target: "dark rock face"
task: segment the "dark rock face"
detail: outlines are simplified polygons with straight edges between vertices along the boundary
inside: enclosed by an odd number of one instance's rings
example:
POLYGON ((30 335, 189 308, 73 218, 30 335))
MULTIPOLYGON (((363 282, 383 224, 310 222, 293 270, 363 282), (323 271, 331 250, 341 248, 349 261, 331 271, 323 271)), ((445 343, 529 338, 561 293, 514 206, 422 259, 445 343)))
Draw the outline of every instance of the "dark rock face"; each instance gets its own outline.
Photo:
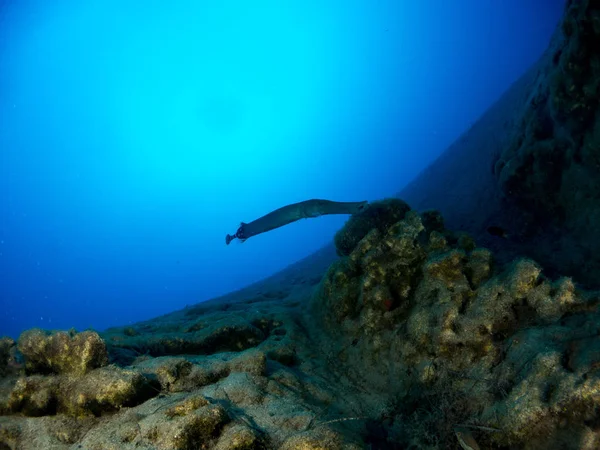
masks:
POLYGON ((455 144, 400 194, 416 209, 435 208, 442 212, 449 227, 470 232, 477 241, 494 250, 500 263, 520 255, 528 255, 543 265, 549 273, 573 276, 576 281, 591 287, 600 287, 600 278, 596 275, 600 269, 600 54, 600 5, 596 0, 568 1, 564 19, 543 59, 520 80, 455 144), (486 231, 491 225, 506 229, 506 239, 490 236, 486 231))
POLYGON ((600 213, 600 54, 597 48, 600 41, 600 3, 592 1, 571 2, 561 28, 564 38, 550 49, 552 61, 540 75, 528 100, 527 107, 510 141, 496 161, 494 171, 501 190, 520 210, 527 211, 531 221, 541 228, 552 228, 557 235, 568 234, 570 238, 562 239, 562 250, 569 255, 569 268, 583 282, 600 283, 595 274, 599 262, 600 238, 598 238, 600 213), (578 259, 592 260, 594 264, 584 265, 576 263, 578 259))

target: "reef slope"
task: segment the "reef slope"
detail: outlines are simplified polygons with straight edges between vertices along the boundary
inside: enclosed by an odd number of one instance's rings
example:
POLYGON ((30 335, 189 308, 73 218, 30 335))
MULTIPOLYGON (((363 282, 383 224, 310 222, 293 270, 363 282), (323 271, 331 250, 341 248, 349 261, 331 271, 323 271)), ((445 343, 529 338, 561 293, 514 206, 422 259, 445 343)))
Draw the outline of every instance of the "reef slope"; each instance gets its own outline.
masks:
POLYGON ((334 239, 339 257, 322 273, 299 272, 238 292, 231 302, 213 301, 126 328, 115 328, 100 334, 93 331, 47 332, 35 329, 24 332, 16 343, 4 338, 0 344, 0 448, 171 449, 348 449, 453 448, 468 442, 471 448, 588 449, 600 447, 600 294, 578 288, 570 278, 550 279, 536 262, 522 257, 503 269, 496 265, 492 251, 478 246, 469 235, 447 230, 438 211, 418 213, 398 198, 371 203, 364 211, 351 217, 334 239))
POLYGON ((28 330, 18 340, 0 339, 0 449, 318 449, 403 448, 600 449, 600 294, 592 289, 598 268, 597 209, 597 105, 598 55, 593 52, 600 28, 598 1, 568 2, 564 19, 546 55, 485 114, 480 121, 400 194, 409 204, 396 198, 374 203, 349 219, 330 246, 267 279, 228 295, 132 326, 94 332, 28 330), (506 229, 506 237, 491 236, 484 230, 491 225, 506 229))

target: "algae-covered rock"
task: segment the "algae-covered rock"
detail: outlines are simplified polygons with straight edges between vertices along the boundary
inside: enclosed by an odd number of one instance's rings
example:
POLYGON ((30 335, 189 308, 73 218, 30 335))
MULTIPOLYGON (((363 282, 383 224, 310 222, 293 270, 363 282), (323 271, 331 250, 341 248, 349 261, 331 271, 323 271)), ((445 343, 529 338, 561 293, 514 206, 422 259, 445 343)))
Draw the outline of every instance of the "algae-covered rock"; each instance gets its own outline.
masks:
POLYGON ((443 232, 445 230, 444 219, 442 215, 438 210, 426 210, 421 213, 422 222, 425 228, 431 231, 443 232))
POLYGON ((215 447, 215 450, 263 450, 266 446, 262 438, 257 431, 244 425, 235 425, 225 428, 215 447))
POLYGON ((194 364, 182 358, 169 358, 165 359, 159 358, 156 365, 154 361, 150 360, 150 365, 144 365, 139 368, 145 371, 149 367, 153 366, 156 367, 156 374, 163 390, 172 392, 191 391, 199 387, 211 384, 226 376, 230 372, 227 364, 221 361, 212 361, 201 364, 194 364))
POLYGON ((0 448, 3 450, 8 449, 12 449, 17 448, 18 443, 20 439, 22 433, 21 428, 18 423, 14 423, 16 422, 7 418, 0 417, 0 448))
POLYGON ((136 405, 158 394, 157 390, 143 375, 136 371, 109 366, 97 369, 80 378, 66 378, 61 383, 61 391, 58 397, 60 410, 66 414, 75 416, 84 415, 99 415, 103 412, 119 410, 123 407, 136 405))
POLYGON ((86 416, 97 416, 103 413, 118 410, 125 406, 136 405, 158 394, 155 387, 144 376, 137 372, 113 367, 103 367, 89 372, 83 376, 33 375, 16 379, 9 392, 5 393, 5 401, 7 412, 18 413, 32 417, 50 415, 61 413, 71 416, 79 417, 86 416))
POLYGON ((265 375, 267 362, 266 355, 260 351, 252 349, 242 352, 238 355, 232 355, 227 358, 207 358, 194 362, 182 357, 163 357, 147 359, 137 364, 135 368, 148 377, 156 380, 165 392, 180 392, 191 391, 204 386, 212 384, 226 377, 231 373, 244 372, 256 375, 265 375))
POLYGON ((178 416, 185 416, 201 407, 211 404, 205 397, 198 395, 194 395, 196 396, 189 397, 183 401, 178 403, 164 412, 170 418, 178 416))
POLYGON ((14 413, 18 412, 28 416, 39 416, 56 414, 58 406, 58 398, 60 391, 59 382, 59 378, 37 375, 27 377, 22 377, 17 380, 9 396, 8 405, 8 410, 14 413))
POLYGON ((266 355, 262 352, 254 349, 250 349, 243 352, 238 356, 229 362, 229 367, 232 372, 243 372, 260 376, 266 375, 267 367, 267 362, 266 355))
POLYGON ((6 375, 9 371, 11 362, 14 362, 14 352, 16 344, 14 340, 8 337, 0 338, 0 377, 6 375))
POLYGON ((217 380, 219 378, 218 371, 208 369, 195 365, 183 357, 163 357, 145 360, 135 366, 145 374, 154 374, 163 391, 172 392, 189 391, 193 389, 217 380))
POLYGON ((54 374, 71 374, 81 376, 93 369, 104 366, 108 363, 108 355, 104 340, 95 332, 89 331, 73 334, 61 331, 53 333, 48 333, 40 329, 33 329, 23 332, 18 341, 18 348, 25 358, 25 367, 28 373, 54 374))
MULTIPOLYGON (((409 306, 409 301, 421 276, 421 264, 426 254, 422 243, 427 241, 427 232, 418 214, 407 210, 403 215, 403 219, 386 227, 384 233, 377 228, 368 232, 355 246, 348 256, 342 258, 331 266, 323 280, 312 303, 317 315, 323 319, 326 327, 333 328, 347 320, 358 320, 357 329, 363 332, 374 332, 384 327, 388 327, 401 318, 409 306)), ((434 230, 430 233, 440 233, 434 230)))
POLYGON ((326 312, 325 317, 330 318, 336 323, 340 323, 345 319, 349 317, 355 317, 358 311, 357 305, 360 294, 360 280, 357 272, 353 264, 349 260, 343 259, 333 263, 327 272, 319 288, 319 293, 320 300, 316 306, 326 312))
POLYGON ((177 405, 172 408, 179 408, 182 414, 173 414, 171 409, 165 413, 170 420, 158 422, 146 432, 145 437, 154 446, 158 448, 181 449, 209 448, 213 446, 218 438, 224 425, 230 421, 230 417, 222 406, 207 402, 200 402, 193 404, 187 401, 185 407, 177 405))
POLYGON ((364 447, 346 438, 343 434, 325 426, 318 426, 311 430, 299 433, 286 440, 281 447, 281 450, 358 450, 364 447))
POLYGON ((197 323, 191 326, 187 323, 185 327, 161 329, 149 332, 138 331, 134 336, 130 333, 112 334, 107 339, 111 353, 119 356, 118 361, 122 364, 130 364, 135 359, 134 355, 145 354, 149 356, 159 356, 189 354, 206 355, 223 352, 233 352, 242 351, 257 346, 269 336, 268 330, 261 329, 261 325, 247 317, 232 314, 228 316, 219 315, 199 327, 197 323))
POLYGON ((361 239, 367 235, 371 230, 376 229, 383 233, 385 233, 389 227, 403 218, 410 208, 406 203, 399 199, 386 199, 386 200, 369 203, 364 210, 357 214, 351 216, 342 229, 337 232, 334 239, 338 254, 347 256, 351 253, 361 239))
POLYGON ((466 274, 471 284, 474 288, 478 288, 481 284, 491 277, 493 269, 493 258, 492 254, 489 250, 481 248, 476 248, 471 252, 470 257, 466 265, 466 274))

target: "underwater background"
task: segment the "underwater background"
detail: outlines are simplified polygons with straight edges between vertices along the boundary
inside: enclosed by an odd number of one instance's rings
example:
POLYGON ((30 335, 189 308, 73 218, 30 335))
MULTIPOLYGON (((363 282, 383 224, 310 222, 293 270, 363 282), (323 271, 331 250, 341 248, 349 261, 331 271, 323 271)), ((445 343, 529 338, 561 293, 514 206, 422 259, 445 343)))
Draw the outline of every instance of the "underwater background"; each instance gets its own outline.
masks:
POLYGON ((16 337, 26 328, 79 329, 126 325, 230 292, 270 275, 326 245, 348 217, 338 215, 302 221, 240 243, 225 244, 225 234, 285 204, 316 198, 344 201, 376 200, 396 193, 452 143, 543 53, 564 9, 563 0, 445 1, 331 1, 323 2, 143 2, 4 1, 0 3, 0 336, 16 337))

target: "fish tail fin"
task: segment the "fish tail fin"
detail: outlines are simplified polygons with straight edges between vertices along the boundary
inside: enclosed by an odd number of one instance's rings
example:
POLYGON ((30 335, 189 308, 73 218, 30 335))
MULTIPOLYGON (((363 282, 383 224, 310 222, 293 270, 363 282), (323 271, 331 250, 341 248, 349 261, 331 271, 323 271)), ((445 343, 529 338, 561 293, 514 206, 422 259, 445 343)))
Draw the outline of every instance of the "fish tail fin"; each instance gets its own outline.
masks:
POLYGON ((229 245, 232 240, 237 238, 238 239, 243 243, 248 238, 246 237, 241 237, 244 236, 243 230, 244 228, 247 224, 243 222, 241 222, 239 227, 235 234, 233 235, 227 234, 225 239, 226 245, 229 245))

